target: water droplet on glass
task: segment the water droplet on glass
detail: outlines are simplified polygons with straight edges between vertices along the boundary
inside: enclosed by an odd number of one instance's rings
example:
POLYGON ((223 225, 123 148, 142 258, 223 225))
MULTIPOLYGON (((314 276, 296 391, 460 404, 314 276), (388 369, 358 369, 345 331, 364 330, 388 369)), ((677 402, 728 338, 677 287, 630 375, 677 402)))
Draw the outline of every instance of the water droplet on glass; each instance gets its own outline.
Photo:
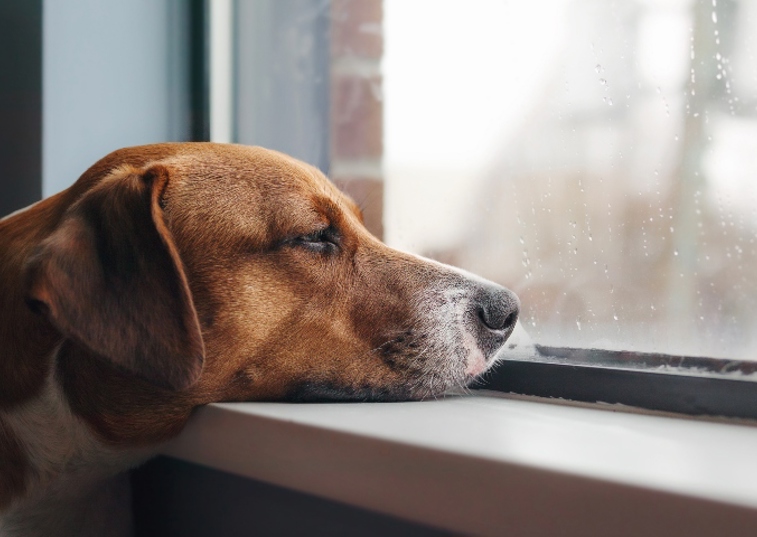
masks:
POLYGON ((619 319, 617 315, 613 315, 613 319, 616 321, 620 320, 619 319))
POLYGON ((607 86, 607 80, 603 78, 601 78, 600 77, 599 82, 602 86, 607 86))
POLYGON ((674 255, 674 256, 678 256, 679 254, 678 250, 677 249, 673 251, 674 255))
POLYGON ((654 171, 654 175, 657 176, 659 175, 659 172, 656 168, 654 171))
POLYGON ((717 23, 717 15, 715 11, 713 11, 712 14, 712 19, 713 23, 717 23))
POLYGON ((595 70, 599 75, 603 70, 602 65, 598 64, 595 66, 595 70))

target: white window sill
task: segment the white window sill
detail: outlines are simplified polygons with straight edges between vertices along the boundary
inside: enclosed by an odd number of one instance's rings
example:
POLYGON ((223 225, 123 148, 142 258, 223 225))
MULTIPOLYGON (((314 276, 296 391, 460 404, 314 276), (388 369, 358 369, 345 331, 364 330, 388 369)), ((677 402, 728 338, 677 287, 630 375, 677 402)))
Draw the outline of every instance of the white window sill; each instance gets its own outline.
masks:
POLYGON ((164 453, 191 462, 467 535, 632 535, 754 535, 757 530, 757 427, 547 403, 490 393, 425 402, 350 404, 296 404, 250 403, 215 404, 198 410, 181 436, 167 447, 164 453))

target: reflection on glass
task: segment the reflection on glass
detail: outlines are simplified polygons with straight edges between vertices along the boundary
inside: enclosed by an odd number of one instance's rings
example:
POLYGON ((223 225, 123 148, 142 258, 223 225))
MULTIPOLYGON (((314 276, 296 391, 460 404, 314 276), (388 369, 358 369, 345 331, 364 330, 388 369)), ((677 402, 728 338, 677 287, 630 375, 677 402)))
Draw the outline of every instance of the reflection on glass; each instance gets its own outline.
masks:
POLYGON ((392 244, 456 264, 507 285, 519 294, 523 303, 522 323, 536 341, 546 343, 757 359, 757 102, 757 2, 742 0, 653 1, 555 0, 544 2, 385 0, 385 147, 387 240, 392 244))

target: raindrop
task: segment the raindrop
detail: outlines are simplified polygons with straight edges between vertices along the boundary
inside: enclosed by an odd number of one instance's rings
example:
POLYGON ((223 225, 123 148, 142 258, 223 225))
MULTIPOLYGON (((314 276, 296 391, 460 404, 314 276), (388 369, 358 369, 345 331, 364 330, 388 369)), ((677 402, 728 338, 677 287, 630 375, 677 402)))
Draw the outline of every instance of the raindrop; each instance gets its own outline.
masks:
POLYGON ((673 251, 674 255, 674 256, 678 256, 679 255, 679 251, 677 249, 673 251))
POLYGON ((581 325, 580 321, 577 320, 576 323, 577 327, 580 332, 581 329, 581 325))
POLYGON ((717 15, 715 11, 713 11, 712 14, 712 19, 713 23, 717 23, 717 15))
POLYGON ((616 321, 620 320, 619 319, 617 315, 613 315, 613 319, 616 321))

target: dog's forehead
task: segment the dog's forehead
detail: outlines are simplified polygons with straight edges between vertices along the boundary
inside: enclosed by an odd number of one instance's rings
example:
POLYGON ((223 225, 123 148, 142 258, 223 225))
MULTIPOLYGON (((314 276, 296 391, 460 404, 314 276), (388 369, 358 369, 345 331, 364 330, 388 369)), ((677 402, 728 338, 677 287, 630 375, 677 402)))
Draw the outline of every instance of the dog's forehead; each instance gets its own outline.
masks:
POLYGON ((230 146, 222 150, 180 156, 169 163, 175 171, 166 192, 169 208, 174 217, 197 222, 210 227, 219 226, 245 234, 256 233, 269 234, 273 228, 284 234, 289 230, 306 229, 338 214, 358 213, 356 205, 344 195, 316 168, 286 155, 261 148, 230 146))
POLYGON ((238 193, 243 190, 248 192, 250 196, 255 194, 270 195, 333 195, 328 181, 316 168, 283 154, 257 147, 231 147, 220 150, 184 155, 176 159, 176 166, 179 170, 180 180, 196 191, 207 189, 217 196, 227 191, 238 193))

